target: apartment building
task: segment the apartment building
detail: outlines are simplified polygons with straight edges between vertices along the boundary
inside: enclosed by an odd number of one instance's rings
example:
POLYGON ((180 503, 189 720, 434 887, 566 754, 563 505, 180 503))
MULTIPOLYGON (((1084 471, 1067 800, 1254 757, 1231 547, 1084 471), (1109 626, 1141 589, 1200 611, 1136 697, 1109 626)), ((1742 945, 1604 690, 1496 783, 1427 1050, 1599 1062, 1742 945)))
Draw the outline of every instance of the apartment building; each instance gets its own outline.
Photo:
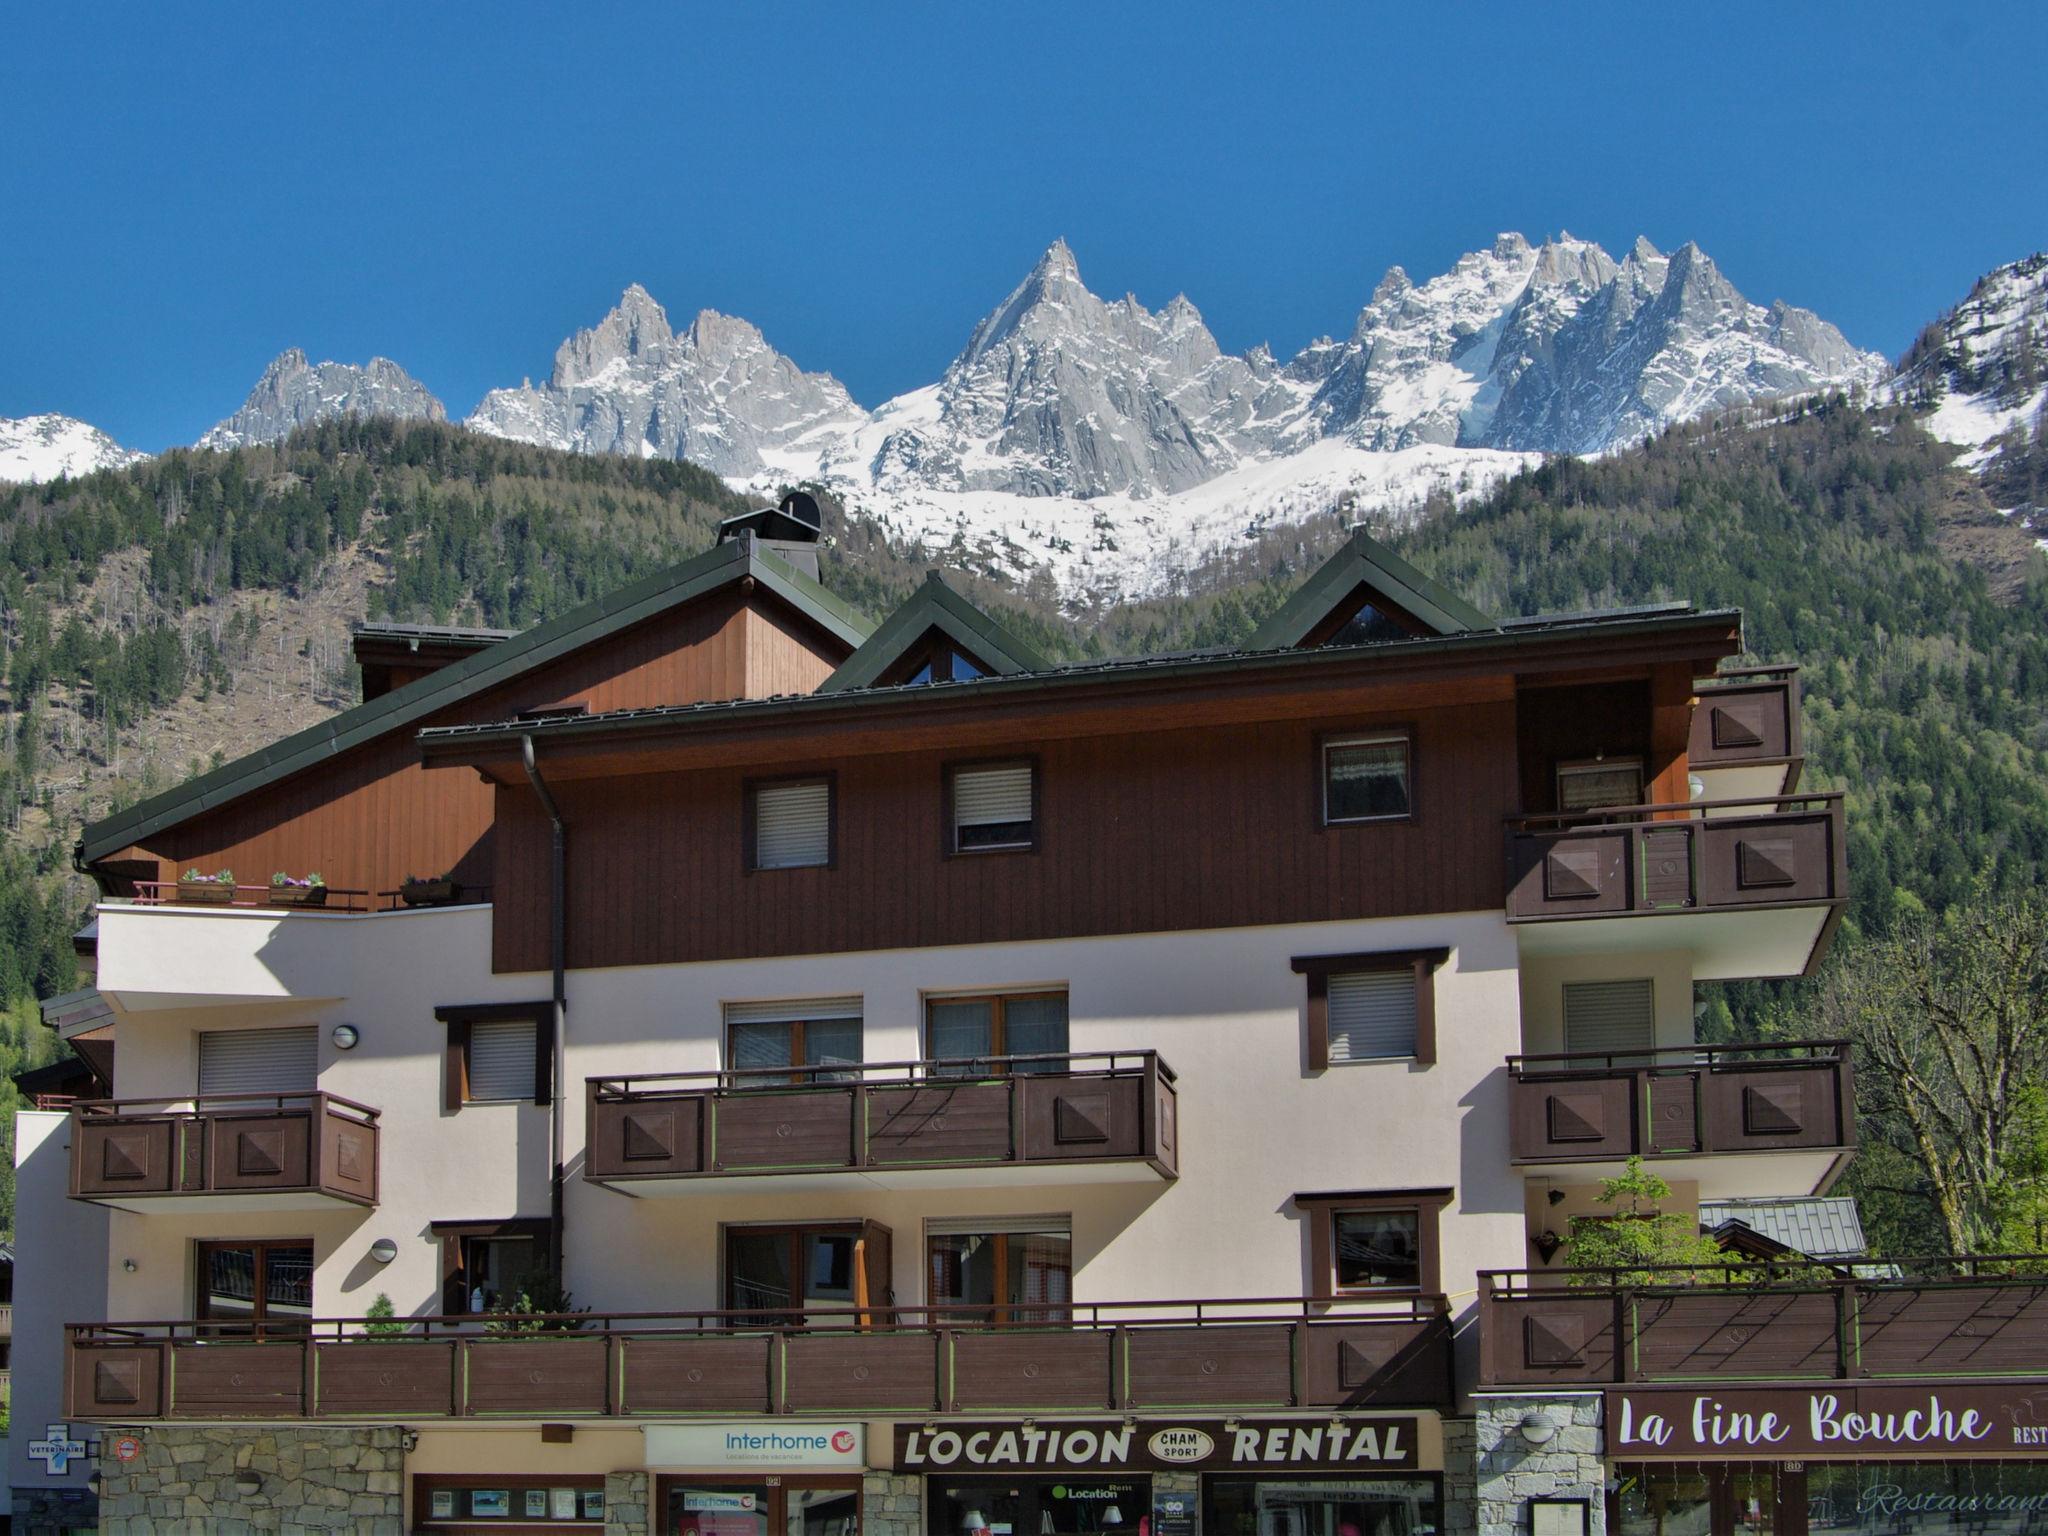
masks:
POLYGON ((1055 666, 936 577, 877 627, 816 582, 816 509, 801 498, 733 522, 706 555, 522 635, 377 625, 361 634, 362 706, 87 829, 79 857, 98 882, 95 1003, 73 1008, 113 1097, 20 1117, 23 1265, 15 1408, 79 1450, 54 1471, 17 1433, 11 1471, 21 1520, 140 1530, 604 1531, 702 1536, 1583 1536, 1593 1532, 1808 1535, 1808 1523, 1900 1530, 1912 1498, 2006 1498, 1985 1529, 2021 1531, 2047 1487, 2027 1425, 2048 1359, 2048 1308, 2037 1282, 1953 1265, 1936 1282, 1849 1265, 1748 1270, 1724 1284, 1562 1273, 1561 1243, 1632 1154, 1657 1166, 1679 1212, 1826 1190, 1854 1149, 1854 1082, 1842 1043, 1699 1044, 1695 983, 1808 973, 1827 949, 1845 898, 1841 797, 1802 793, 1797 674, 1739 669, 1740 615, 1685 605, 1499 620, 1359 534, 1238 650, 1055 666), (1872 1476, 1908 1491, 1858 1514, 1872 1476))

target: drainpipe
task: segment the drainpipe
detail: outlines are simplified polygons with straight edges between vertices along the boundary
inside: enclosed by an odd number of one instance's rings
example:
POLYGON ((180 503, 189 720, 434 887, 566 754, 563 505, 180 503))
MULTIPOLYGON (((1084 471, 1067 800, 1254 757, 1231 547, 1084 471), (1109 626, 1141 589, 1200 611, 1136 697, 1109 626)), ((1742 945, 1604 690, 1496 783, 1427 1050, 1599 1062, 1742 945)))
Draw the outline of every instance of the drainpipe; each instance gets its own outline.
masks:
POLYGON ((558 1285, 564 1283, 565 1174, 564 1126, 566 995, 565 820, 539 770, 532 735, 521 736, 522 761, 526 775, 551 823, 551 877, 550 882, 553 1039, 550 1112, 551 1181, 550 1186, 550 1265, 558 1285))

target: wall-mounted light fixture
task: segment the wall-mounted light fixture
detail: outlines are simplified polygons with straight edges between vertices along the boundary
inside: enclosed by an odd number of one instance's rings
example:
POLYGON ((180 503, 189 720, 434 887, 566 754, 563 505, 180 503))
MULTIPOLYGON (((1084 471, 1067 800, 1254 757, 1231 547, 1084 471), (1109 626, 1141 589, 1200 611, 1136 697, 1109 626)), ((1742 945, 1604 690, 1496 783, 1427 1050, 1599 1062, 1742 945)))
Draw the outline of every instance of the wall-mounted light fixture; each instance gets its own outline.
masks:
POLYGON ((340 1023, 335 1025, 331 1031, 330 1037, 336 1049, 342 1051, 353 1050, 360 1041, 360 1033, 356 1026, 346 1023, 340 1023))
POLYGON ((1563 1202, 1567 1196, 1563 1190, 1556 1188, 1552 1188, 1547 1191, 1546 1199, 1549 1205, 1555 1206, 1563 1202))
POLYGON ((371 1245, 369 1251, 370 1257, 379 1264, 388 1264, 394 1261, 398 1253, 398 1248, 395 1241, 387 1237, 376 1239, 371 1245))
POLYGON ((136 1261, 131 1257, 123 1259, 122 1264, 123 1271, 130 1274, 136 1273, 139 1267, 136 1261))
POLYGON ((1545 1229, 1533 1239, 1533 1245, 1542 1263, 1547 1266, 1563 1245, 1563 1241, 1553 1230, 1545 1229))
POLYGON ((1539 1410, 1531 1409, 1519 1420, 1518 1431, 1522 1438, 1531 1445, 1543 1445, 1554 1437, 1558 1427, 1554 1419, 1539 1410))

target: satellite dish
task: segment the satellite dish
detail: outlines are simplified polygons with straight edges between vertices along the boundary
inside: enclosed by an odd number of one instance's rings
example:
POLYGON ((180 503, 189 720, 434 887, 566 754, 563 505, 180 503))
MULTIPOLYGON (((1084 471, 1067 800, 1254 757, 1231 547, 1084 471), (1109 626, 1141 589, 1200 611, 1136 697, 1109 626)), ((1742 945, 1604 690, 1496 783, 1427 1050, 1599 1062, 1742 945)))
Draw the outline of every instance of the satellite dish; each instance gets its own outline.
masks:
POLYGON ((801 522, 816 530, 822 530, 822 512, 815 498, 803 491, 792 491, 782 499, 779 509, 784 515, 801 522))

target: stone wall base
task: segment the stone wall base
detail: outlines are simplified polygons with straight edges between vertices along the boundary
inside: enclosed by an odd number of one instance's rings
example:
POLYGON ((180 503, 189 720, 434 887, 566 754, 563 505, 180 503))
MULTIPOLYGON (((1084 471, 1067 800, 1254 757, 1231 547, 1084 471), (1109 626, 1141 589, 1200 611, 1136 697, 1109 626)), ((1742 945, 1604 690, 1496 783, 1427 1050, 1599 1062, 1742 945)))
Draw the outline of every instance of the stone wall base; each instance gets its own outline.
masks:
POLYGON ((101 1462, 100 1530, 108 1536, 306 1536, 319 1532, 344 1531, 364 1536, 403 1536, 403 1451, 398 1430, 389 1427, 309 1428, 152 1426, 139 1432, 143 1454, 135 1462, 101 1462))
POLYGON ((1477 1536, 1530 1536, 1529 1499, 1539 1497, 1583 1498, 1589 1502, 1587 1536, 1605 1536, 1605 1473, 1602 1455, 1601 1398, 1592 1395, 1556 1396, 1529 1394, 1480 1399, 1473 1429, 1476 1477, 1468 1500, 1453 1496, 1449 1462, 1449 1428, 1447 1423, 1446 1525, 1451 1524, 1461 1503, 1475 1511, 1477 1536), (1532 1443, 1521 1427, 1532 1415, 1549 1419, 1554 1429, 1547 1439, 1532 1443))

